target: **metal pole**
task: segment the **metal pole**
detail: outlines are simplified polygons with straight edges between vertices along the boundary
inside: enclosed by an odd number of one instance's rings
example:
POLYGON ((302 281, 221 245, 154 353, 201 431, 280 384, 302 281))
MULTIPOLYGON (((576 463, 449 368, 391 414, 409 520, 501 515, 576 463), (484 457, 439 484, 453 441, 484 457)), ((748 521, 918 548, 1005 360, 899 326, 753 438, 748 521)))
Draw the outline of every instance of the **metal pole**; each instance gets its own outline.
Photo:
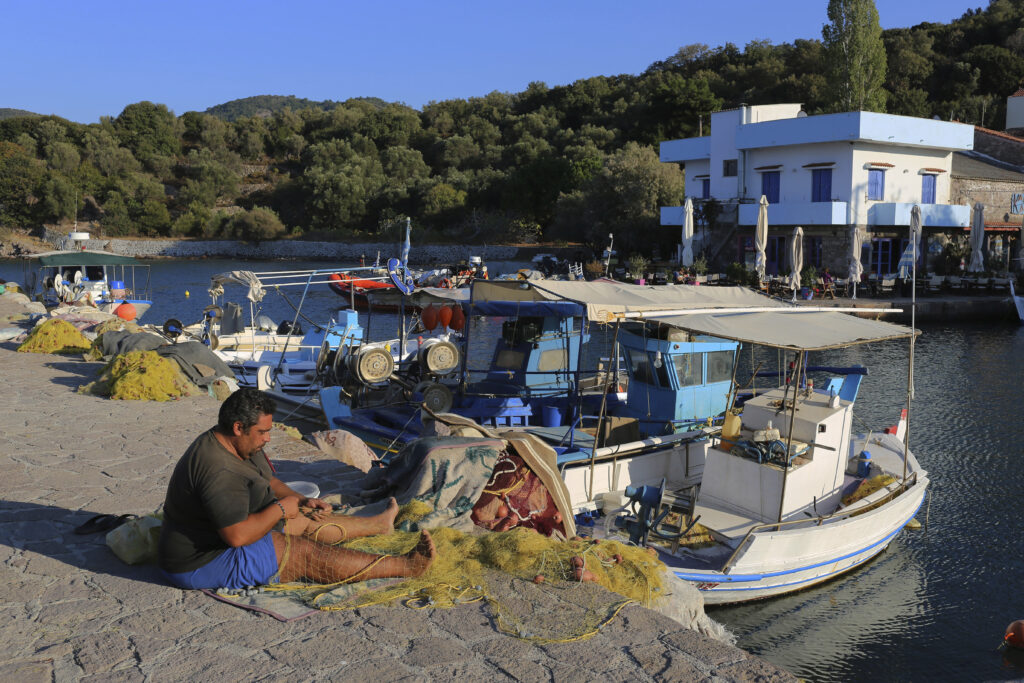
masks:
MULTIPOLYGON (((599 418, 590 460, 590 472, 588 496, 588 501, 593 499, 593 485, 595 460, 598 447, 601 440, 602 430, 605 417, 607 401, 607 396, 611 383, 611 374, 606 372, 606 379, 599 414, 599 418)), ((621 327, 621 320, 618 320, 616 326, 612 345, 613 353, 617 351, 617 340, 619 331, 621 327)), ((617 368, 615 378, 617 383, 617 368)))
MULTIPOLYGON (((782 521, 786 488, 789 470, 789 458, 792 444, 794 425, 795 427, 795 414, 799 388, 798 384, 804 363, 805 352, 800 351, 797 360, 795 377, 794 386, 794 394, 792 410, 790 416, 790 422, 786 444, 785 462, 783 468, 783 478, 781 490, 778 518, 780 524, 782 521)), ((785 410, 785 400, 788 393, 788 385, 784 393, 782 409, 785 410)))

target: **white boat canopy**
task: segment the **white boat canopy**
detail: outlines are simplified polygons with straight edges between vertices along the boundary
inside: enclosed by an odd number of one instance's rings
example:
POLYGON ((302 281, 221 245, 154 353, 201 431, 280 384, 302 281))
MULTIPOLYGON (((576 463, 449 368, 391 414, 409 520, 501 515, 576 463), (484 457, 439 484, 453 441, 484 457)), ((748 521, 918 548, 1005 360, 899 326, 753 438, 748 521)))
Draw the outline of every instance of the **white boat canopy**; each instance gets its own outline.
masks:
POLYGON ((804 311, 788 309, 780 311, 702 313, 691 315, 650 316, 646 321, 660 323, 698 334, 784 349, 810 351, 845 347, 859 344, 912 337, 917 334, 912 328, 897 324, 862 318, 840 312, 804 311))
POLYGON ((610 322, 620 314, 693 309, 782 308, 791 306, 744 287, 714 287, 690 285, 641 286, 611 281, 565 281, 555 280, 485 281, 477 280, 472 283, 471 304, 489 302, 573 302, 585 308, 587 317, 595 322, 610 322))
POLYGON ((258 303, 263 299, 265 292, 262 283, 257 275, 250 271, 231 271, 217 274, 212 276, 209 292, 214 297, 221 297, 224 293, 224 284, 228 283, 241 285, 248 288, 247 298, 254 303, 258 303))

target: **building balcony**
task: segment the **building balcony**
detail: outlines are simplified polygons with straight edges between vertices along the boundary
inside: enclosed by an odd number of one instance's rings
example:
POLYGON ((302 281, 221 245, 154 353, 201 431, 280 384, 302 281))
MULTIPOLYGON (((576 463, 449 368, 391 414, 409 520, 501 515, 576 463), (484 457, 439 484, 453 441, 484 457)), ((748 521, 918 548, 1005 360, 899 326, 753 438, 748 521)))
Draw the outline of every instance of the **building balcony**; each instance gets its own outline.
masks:
POLYGON ((660 158, 661 162, 678 163, 684 163, 688 161, 705 160, 710 159, 710 147, 711 140, 710 136, 699 137, 667 141, 660 143, 660 158))
MULTIPOLYGON (((783 202, 768 206, 768 225, 799 225, 803 226, 826 225, 846 225, 848 221, 848 202, 833 201, 831 202, 783 202)), ((759 207, 757 203, 746 203, 739 206, 738 224, 743 225, 756 225, 759 207)), ((664 218, 666 210, 662 209, 662 223, 666 224, 664 218)))
MULTIPOLYGON (((970 224, 970 207, 959 205, 935 204, 916 204, 921 207, 922 219, 922 226, 967 228, 970 224)), ((867 224, 885 226, 910 225, 910 212, 915 203, 902 203, 880 202, 867 207, 867 224)))

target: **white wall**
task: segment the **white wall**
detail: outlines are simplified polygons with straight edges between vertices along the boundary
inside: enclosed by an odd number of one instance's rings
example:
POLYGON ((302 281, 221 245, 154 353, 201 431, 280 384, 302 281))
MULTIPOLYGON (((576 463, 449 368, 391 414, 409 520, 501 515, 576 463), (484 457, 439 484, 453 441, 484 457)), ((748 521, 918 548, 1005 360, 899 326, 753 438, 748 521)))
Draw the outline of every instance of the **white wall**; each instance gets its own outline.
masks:
POLYGON ((738 152, 736 148, 735 139, 736 130, 740 122, 741 111, 736 109, 711 113, 711 141, 710 156, 711 196, 720 200, 726 200, 738 197, 738 177, 722 177, 723 161, 727 159, 738 159, 738 152))
POLYGON ((1007 98, 1006 129, 1017 128, 1024 128, 1024 96, 1012 96, 1007 98))
POLYGON ((851 165, 852 177, 850 208, 850 223, 867 224, 867 213, 870 206, 880 202, 867 199, 869 163, 874 162, 892 163, 895 167, 886 169, 884 195, 880 203, 916 203, 922 200, 922 168, 941 168, 947 172, 936 175, 936 204, 945 204, 949 202, 952 152, 941 150, 928 150, 873 144, 861 144, 854 146, 851 165))
POLYGON ((779 202, 812 202, 812 169, 804 168, 805 164, 834 162, 832 181, 832 198, 841 201, 849 201, 850 171, 852 148, 848 143, 824 143, 752 150, 748 154, 747 184, 750 196, 760 198, 762 173, 753 169, 760 167, 781 164, 780 173, 780 191, 779 202))
POLYGON ((690 197, 697 198, 701 197, 702 188, 702 184, 700 180, 696 179, 696 176, 708 176, 710 173, 710 160, 695 160, 686 162, 685 167, 685 177, 686 181, 685 190, 685 195, 690 197))

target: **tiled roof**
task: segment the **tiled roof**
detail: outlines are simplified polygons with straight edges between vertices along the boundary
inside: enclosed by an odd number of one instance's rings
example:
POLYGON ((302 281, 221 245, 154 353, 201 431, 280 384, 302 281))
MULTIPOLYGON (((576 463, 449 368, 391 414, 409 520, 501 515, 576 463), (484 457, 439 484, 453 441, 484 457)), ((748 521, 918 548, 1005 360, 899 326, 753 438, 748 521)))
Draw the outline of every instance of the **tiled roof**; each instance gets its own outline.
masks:
POLYGON ((1009 97, 1017 97, 1024 96, 1024 88, 1019 89, 1009 97))
MULTIPOLYGON (((1021 143, 1024 143, 1024 139, 1009 134, 1004 132, 989 129, 978 126, 975 126, 976 131, 979 131, 985 134, 995 136, 1021 143)), ((1021 92, 1024 92, 1023 88, 1021 92)))
POLYGON ((818 162, 806 164, 801 167, 805 168, 810 168, 827 167, 834 166, 836 162, 818 162))
POLYGON ((876 167, 889 168, 893 168, 894 164, 886 162, 868 162, 866 166, 876 167))

